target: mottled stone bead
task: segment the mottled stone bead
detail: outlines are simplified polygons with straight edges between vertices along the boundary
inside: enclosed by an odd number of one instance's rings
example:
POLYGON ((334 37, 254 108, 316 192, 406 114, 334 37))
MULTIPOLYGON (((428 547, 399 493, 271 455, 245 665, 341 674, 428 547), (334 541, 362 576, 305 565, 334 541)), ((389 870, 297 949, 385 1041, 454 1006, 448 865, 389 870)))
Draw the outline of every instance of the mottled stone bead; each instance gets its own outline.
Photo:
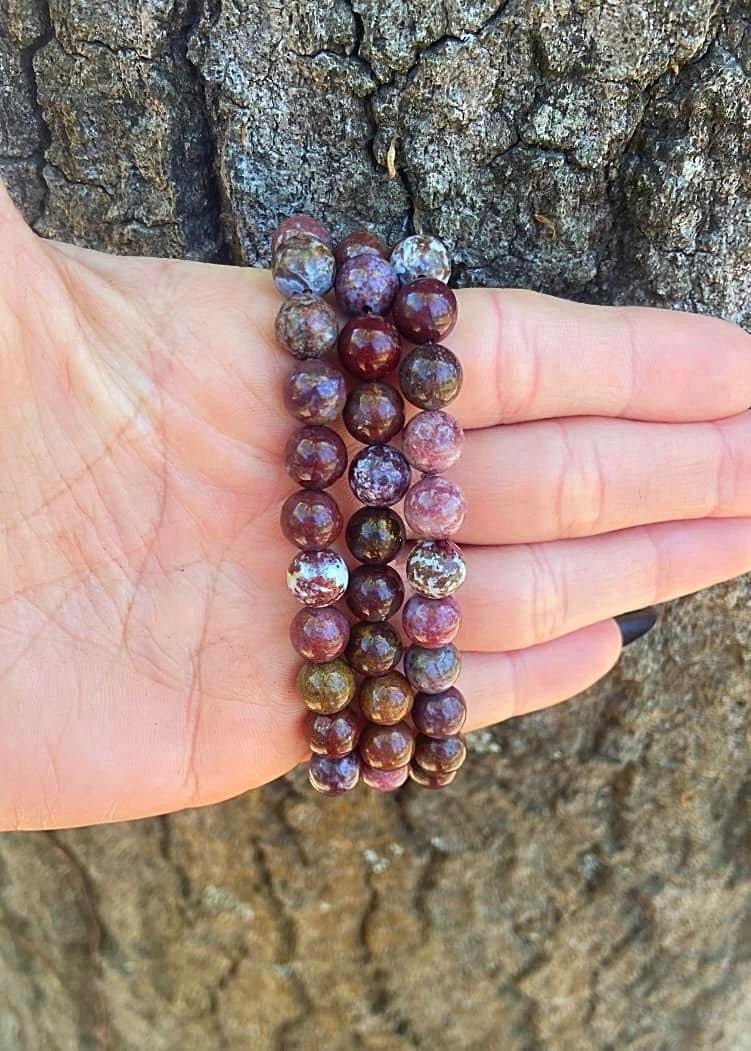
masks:
POLYGON ((366 762, 361 762, 361 779, 365 785, 373 790, 384 793, 392 792, 403 786, 409 775, 409 764, 392 770, 380 770, 370 766, 366 762))
POLYGON ((360 255, 375 255, 385 260, 389 260, 389 249, 385 242, 375 234, 365 229, 358 229, 345 236, 337 245, 334 251, 337 266, 341 267, 345 262, 360 255))
POLYGON ((441 599, 427 598, 421 595, 413 595, 405 605, 402 615, 402 622, 405 633, 412 643, 431 648, 439 647, 452 642, 458 633, 462 618, 459 604, 451 595, 441 599))
POLYGON ((346 653, 346 657, 352 669, 359 674, 367 676, 379 676, 388 673, 399 663, 402 655, 402 645, 398 632, 387 622, 360 622, 352 627, 346 653))
POLYGON ((323 663, 307 662, 300 668, 297 679, 298 690, 307 707, 312 711, 325 714, 331 714, 341 711, 351 702, 355 694, 356 685, 353 671, 343 658, 323 663))
POLYGON ((328 248, 333 249, 334 245, 333 239, 327 227, 309 215, 297 213, 286 218, 277 226, 272 235, 271 242, 272 254, 276 253, 281 244, 293 237, 306 236, 324 243, 328 248))
POLYGON ((414 590, 428 598, 443 598, 455 592, 466 580, 466 565, 461 550, 449 540, 421 540, 414 547, 407 561, 406 571, 408 580, 414 590))
POLYGON ((361 254, 344 262, 336 273, 336 294, 339 307, 346 314, 351 315, 370 314, 383 315, 390 309, 399 286, 398 279, 390 263, 376 254, 361 254))
POLYGON ((294 357, 303 360, 324 358, 337 342, 338 336, 338 326, 336 313, 326 301, 308 291, 293 295, 282 303, 276 318, 275 333, 278 343, 294 357))
POLYGON ((414 759, 416 764, 423 770, 431 774, 452 772, 458 770, 465 760, 467 751, 463 738, 459 735, 440 738, 434 738, 420 733, 415 744, 414 759))
POLYGON ((335 262, 332 250, 322 242, 303 235, 296 235, 288 238, 280 244, 274 256, 272 266, 272 277, 277 288, 285 298, 306 291, 318 296, 323 296, 332 288, 335 274, 335 262))
POLYGON ((399 372, 399 379, 402 392, 405 398, 418 408, 432 410, 442 409, 457 397, 462 387, 463 373, 460 362, 449 349, 438 344, 428 344, 413 349, 402 361, 399 372))
POLYGON ((312 490, 299 490, 288 497, 281 508, 280 523, 283 534, 287 540, 304 550, 311 550, 323 548, 332 544, 340 534, 343 527, 343 517, 335 500, 328 493, 312 490))
POLYGON ((390 506, 398 502, 405 496, 411 481, 411 468, 400 452, 388 445, 371 445, 360 451, 352 460, 349 473, 349 482, 352 492, 360 502, 369 505, 390 506))
POLYGON ((407 339, 417 344, 433 343, 449 334, 455 326, 458 310, 456 298, 453 292, 444 282, 426 277, 421 278, 401 287, 394 298, 392 314, 393 320, 400 333, 407 339))
POLYGON ((412 710, 412 719, 418 731, 431 737, 448 737, 459 733, 465 723, 467 711, 463 695, 453 686, 441 692, 434 694, 420 692, 416 695, 412 710))
POLYGON ((381 770, 395 770, 403 767, 409 763, 414 751, 414 733, 406 723, 401 722, 394 725, 367 725, 360 738, 360 756, 370 767, 381 770))
POLYGON ((342 412, 346 399, 346 381, 341 371, 325 362, 316 360, 311 360, 297 366, 285 380, 283 391, 285 407, 291 415, 303 423, 316 425, 334 422, 342 412))
POLYGON ((412 645, 406 651, 404 659, 405 674, 414 690, 429 693, 438 693, 447 689, 455 683, 461 671, 461 660, 458 649, 450 643, 434 649, 412 645))
POLYGON ((290 626, 290 639, 294 649, 304 658, 317 664, 334 660, 343 653, 349 640, 350 624, 346 616, 334 607, 313 608, 306 607, 298 611, 290 626))
POLYGON ((437 476, 427 476, 418 481, 407 494, 404 505, 404 513, 407 523, 416 536, 444 539, 454 535, 461 529, 466 513, 466 503, 462 489, 451 480, 437 476))
POLYGON ((384 565, 364 565, 358 567, 351 573, 346 599, 350 610, 361 620, 374 622, 387 620, 398 612, 404 599, 404 588, 400 575, 392 567, 384 565))
POLYGON ((341 795, 355 788, 359 780, 361 762, 358 753, 350 753, 349 755, 334 757, 315 755, 311 758, 308 773, 310 783, 315 790, 323 795, 334 796, 341 795))
POLYGON ((410 765, 409 772, 410 779, 420 786, 429 789, 440 789, 448 786, 452 784, 456 777, 456 771, 451 771, 443 773, 430 773, 422 769, 414 760, 410 765))
POLYGON ((362 713, 367 720, 380 725, 393 725, 404 719, 410 712, 414 697, 414 692, 407 679, 398 672, 392 671, 383 676, 365 679, 361 686, 358 699, 362 713))
POLYGON ((403 432, 401 446, 404 456, 415 469, 425 474, 433 474, 446 471, 457 462, 461 455, 464 436, 463 429, 453 416, 440 410, 430 410, 418 413, 408 423, 403 432))
POLYGON ((391 386, 382 382, 368 382, 356 386, 350 393, 346 401, 343 416, 344 423, 351 435, 364 444, 388 442, 401 431, 404 423, 404 403, 400 394, 391 386))
POLYGON ((343 366, 353 374, 363 379, 374 380, 383 378, 395 369, 399 362, 401 351, 400 337, 395 327, 388 319, 374 315, 352 319, 343 327, 338 340, 338 353, 343 366))
POLYGON ((348 581, 348 568, 343 559, 335 552, 328 550, 317 550, 313 551, 302 551, 295 556, 290 565, 287 574, 288 587, 294 596, 306 606, 323 607, 337 602, 346 592, 348 581))
POLYGON ((400 516, 388 507, 373 506, 361 508, 352 515, 346 527, 346 542, 353 556, 359 561, 364 563, 385 564, 391 562, 398 555, 406 540, 405 526, 400 516))
POLYGON ((308 742, 313 753, 335 757, 342 756, 354 751, 366 722, 358 711, 351 705, 332 715, 314 712, 309 713, 306 728, 308 742))
POLYGON ((432 235, 414 234, 400 241, 393 249, 390 259, 401 285, 409 284, 421 277, 428 277, 446 283, 451 277, 451 262, 447 246, 440 240, 432 235))
POLYGON ((334 483, 345 471, 347 464, 347 450, 341 438, 333 431, 327 427, 319 426, 305 426, 290 436, 285 451, 285 463, 288 474, 304 488, 317 490, 326 488, 334 483))

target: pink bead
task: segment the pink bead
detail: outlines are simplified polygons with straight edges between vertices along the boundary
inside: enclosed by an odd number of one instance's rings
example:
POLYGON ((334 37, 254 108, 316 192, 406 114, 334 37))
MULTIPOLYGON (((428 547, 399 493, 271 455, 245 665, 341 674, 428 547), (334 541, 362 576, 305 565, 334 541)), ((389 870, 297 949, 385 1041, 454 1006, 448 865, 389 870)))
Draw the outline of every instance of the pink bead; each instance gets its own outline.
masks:
POLYGON ((293 214, 282 221, 272 234, 271 243, 272 253, 276 253, 280 245, 290 238, 302 235, 323 242, 328 248, 333 249, 334 245, 333 239, 327 228, 312 217, 304 214, 293 214))
POLYGON ((402 613, 403 628, 410 641, 423 647, 434 648, 443 646, 453 641, 457 634, 461 623, 461 612, 459 604, 451 595, 441 599, 432 599, 419 595, 414 595, 408 601, 402 613))
POLYGON ((420 412, 411 419, 405 428, 402 437, 402 452, 411 465, 420 472, 427 474, 439 473, 449 469, 460 458, 464 436, 463 430, 455 418, 449 414, 439 410, 420 412))
POLYGON ((409 775, 409 764, 393 770, 381 770, 374 768, 363 762, 361 766, 361 780, 370 788, 376 791, 386 793, 394 791, 403 786, 409 775))
POLYGON ((446 539, 458 532, 464 521, 466 510, 465 498, 460 487, 450 480, 440 477, 427 476, 414 485, 407 495, 404 505, 404 515, 407 522, 417 536, 427 538, 446 539))

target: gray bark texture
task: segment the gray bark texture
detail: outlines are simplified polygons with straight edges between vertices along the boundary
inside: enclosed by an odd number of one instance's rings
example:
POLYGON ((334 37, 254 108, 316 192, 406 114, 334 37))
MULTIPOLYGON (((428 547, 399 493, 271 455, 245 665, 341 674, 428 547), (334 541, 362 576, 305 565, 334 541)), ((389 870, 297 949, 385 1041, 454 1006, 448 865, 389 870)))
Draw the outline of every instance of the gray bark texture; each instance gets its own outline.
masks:
MULTIPOLYGON (((407 790, 395 799, 361 795, 332 805, 306 794, 302 772, 231 803, 161 819, 62 833, 5 835, 0 843, 0 1047, 1 1051, 288 1049, 395 1051, 441 1048, 576 1051, 751 1049, 751 750, 748 733, 751 662, 751 583, 744 579, 666 608, 659 629, 627 654, 609 679, 577 702, 472 736, 472 761, 457 787, 442 795, 407 790)), ((417 225, 446 238, 458 261, 458 283, 524 286, 589 301, 634 302, 716 313, 751 327, 751 5, 742 0, 343 0, 0 0, 0 172, 39 233, 114 252, 181 256, 242 264, 267 262, 269 230, 290 210, 310 210, 341 233, 364 221, 392 240, 417 225)))

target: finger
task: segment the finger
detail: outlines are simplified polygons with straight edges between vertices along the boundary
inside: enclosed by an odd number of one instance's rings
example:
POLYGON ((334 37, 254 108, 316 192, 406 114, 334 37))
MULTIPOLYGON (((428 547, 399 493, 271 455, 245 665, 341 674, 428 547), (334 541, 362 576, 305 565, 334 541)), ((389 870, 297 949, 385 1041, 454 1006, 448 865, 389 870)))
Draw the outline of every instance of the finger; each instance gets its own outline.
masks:
POLYGON ((465 548, 468 571, 467 582, 460 593, 464 619, 458 641, 462 648, 479 651, 500 651, 526 647, 559 637, 592 623, 688 594, 751 570, 751 520, 735 519, 723 521, 705 520, 681 524, 669 523, 626 530, 600 537, 530 545, 513 545, 501 548, 465 548))
POLYGON ((652 522, 711 517, 740 517, 751 513, 751 412, 721 422, 686 424, 661 424, 591 418, 550 421, 479 431, 468 436, 463 457, 450 474, 464 487, 469 512, 458 539, 471 544, 500 544, 547 540, 596 534, 652 522))
POLYGON ((586 689, 607 673, 618 660, 622 647, 620 631, 614 621, 608 620, 591 626, 556 640, 525 649, 499 654, 465 654, 459 686, 467 702, 468 716, 466 730, 476 729, 520 715, 550 707, 586 689))
POLYGON ((463 391, 455 404, 455 412, 467 427, 485 427, 502 423, 577 415, 600 415, 659 421, 685 421, 713 419, 735 414, 751 405, 751 338, 739 328, 721 320, 684 313, 642 308, 617 308, 583 305, 520 290, 476 289, 459 291, 459 322, 446 342, 462 360, 465 378, 463 391))

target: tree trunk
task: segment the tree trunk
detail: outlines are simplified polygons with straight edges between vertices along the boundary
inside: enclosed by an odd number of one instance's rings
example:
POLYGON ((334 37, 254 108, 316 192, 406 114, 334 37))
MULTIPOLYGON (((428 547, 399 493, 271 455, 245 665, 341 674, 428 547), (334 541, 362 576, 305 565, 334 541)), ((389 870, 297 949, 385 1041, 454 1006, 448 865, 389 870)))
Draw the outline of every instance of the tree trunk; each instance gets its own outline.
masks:
MULTIPOLYGON (((577 702, 472 736, 473 760, 455 791, 326 803, 305 793, 301 773, 231 803, 166 818, 64 833, 6 835, 0 843, 0 1047, 1 1051, 287 1049, 396 1051, 433 1048, 576 1051, 751 1048, 751 751, 748 738, 751 585, 747 579, 671 606, 650 641, 627 653, 609 680, 577 702)), ((116 252, 173 255, 244 264, 267 261, 269 231, 290 210, 311 210, 341 233, 364 220, 391 240, 413 227, 431 229, 453 246, 461 284, 507 284, 601 302, 636 302, 716 313, 751 326, 751 22, 748 0, 413 0, 0 0, 0 172, 36 229, 45 235, 116 252)))

